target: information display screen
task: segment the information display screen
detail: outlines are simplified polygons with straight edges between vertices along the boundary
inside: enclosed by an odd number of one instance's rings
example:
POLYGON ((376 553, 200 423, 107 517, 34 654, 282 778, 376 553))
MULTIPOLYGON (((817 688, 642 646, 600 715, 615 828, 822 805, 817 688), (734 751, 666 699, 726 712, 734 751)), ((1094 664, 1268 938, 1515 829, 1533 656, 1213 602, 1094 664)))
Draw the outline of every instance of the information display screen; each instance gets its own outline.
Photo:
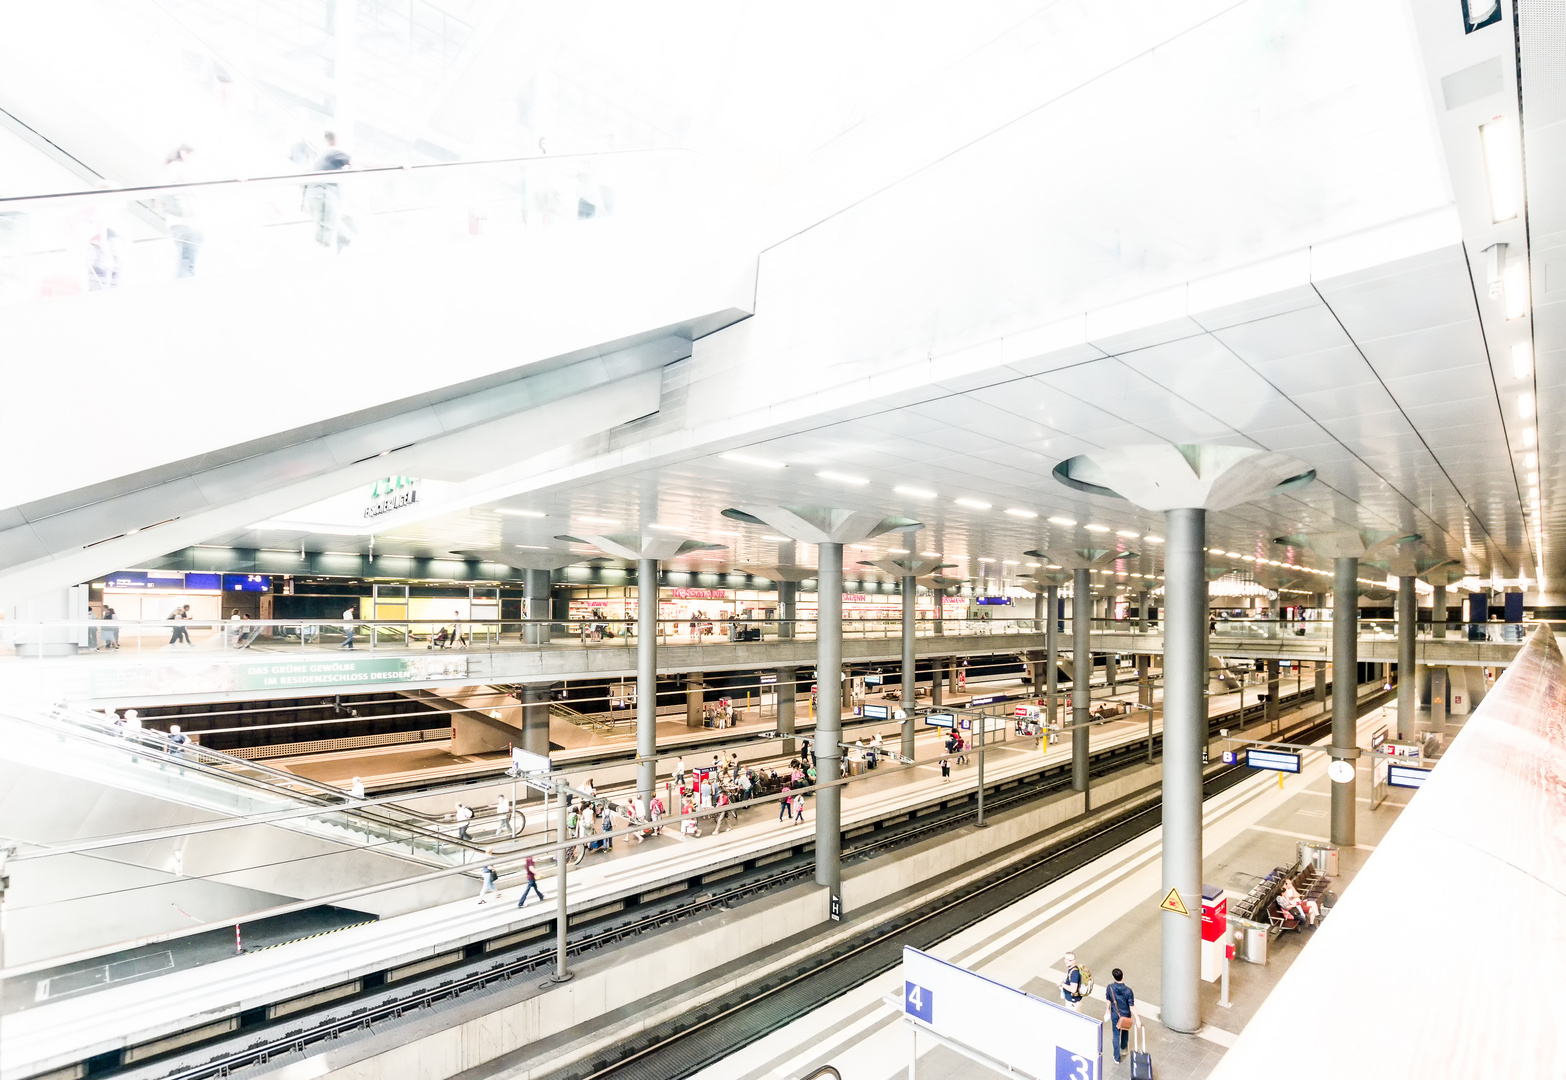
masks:
POLYGON ((1003 693, 1001 694, 994 694, 972 697, 968 703, 969 707, 977 708, 1003 702, 1009 699, 1009 695, 1003 693))
POLYGON ((925 725, 945 729, 953 729, 955 725, 955 715, 950 713, 930 713, 925 716, 925 725))
POLYGON ((222 579, 222 591, 263 592, 270 591, 271 580, 269 575, 249 574, 223 574, 222 579))
POLYGON ((1422 786, 1429 774, 1429 770, 1389 763, 1387 782, 1389 786, 1418 789, 1422 786))
POLYGON ((1249 767, 1296 774, 1301 771, 1301 757, 1299 753, 1273 750, 1252 749, 1246 752, 1246 763, 1249 767))
POLYGON ((889 706, 880 704, 865 704, 861 706, 862 716, 868 719, 881 719, 883 720, 891 718, 891 709, 889 706))

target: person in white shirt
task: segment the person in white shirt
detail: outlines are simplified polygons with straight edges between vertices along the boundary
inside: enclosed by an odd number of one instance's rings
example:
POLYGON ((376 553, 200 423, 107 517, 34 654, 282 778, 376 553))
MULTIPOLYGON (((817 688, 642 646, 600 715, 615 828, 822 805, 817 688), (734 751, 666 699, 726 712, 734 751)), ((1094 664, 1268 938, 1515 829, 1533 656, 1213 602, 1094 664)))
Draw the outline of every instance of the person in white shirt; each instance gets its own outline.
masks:
POLYGON ((352 798, 360 800, 365 799, 365 790, 364 785, 360 777, 355 776, 352 779, 350 787, 350 794, 352 798))
POLYGON ((505 793, 501 793, 496 800, 497 831, 503 831, 514 834, 511 824, 511 808, 509 800, 505 793))
POLYGON ((344 622, 345 641, 339 648, 350 650, 354 649, 354 638, 355 628, 352 624, 356 616, 355 608, 351 604, 343 613, 342 618, 344 622))
POLYGON ((464 841, 468 839, 469 823, 474 815, 472 809, 464 804, 458 802, 454 816, 458 824, 457 838, 464 841))

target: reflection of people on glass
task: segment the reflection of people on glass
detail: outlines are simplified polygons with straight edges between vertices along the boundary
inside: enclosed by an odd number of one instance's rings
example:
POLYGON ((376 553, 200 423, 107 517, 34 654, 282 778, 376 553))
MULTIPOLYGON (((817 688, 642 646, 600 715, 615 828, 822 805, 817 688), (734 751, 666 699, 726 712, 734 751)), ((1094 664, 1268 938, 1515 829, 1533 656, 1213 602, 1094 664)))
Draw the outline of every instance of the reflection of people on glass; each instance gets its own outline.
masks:
MULTIPOLYGON (((175 191, 163 195, 156 201, 170 238, 175 242, 177 254, 176 277, 182 278, 194 276, 197 255, 205 237, 198 223, 193 197, 187 191, 175 191)), ((190 145, 180 145, 168 155, 165 162, 165 183, 172 185, 184 184, 190 181, 187 167, 195 150, 190 145)))
MULTIPOLYGON (((305 203, 316 224, 315 238, 318 244, 339 253, 352 241, 353 220, 343 213, 340 185, 333 183, 312 183, 305 188, 305 203)), ((346 169, 351 163, 351 156, 337 146, 337 135, 328 130, 324 135, 327 148, 313 166, 314 172, 331 172, 346 169)))

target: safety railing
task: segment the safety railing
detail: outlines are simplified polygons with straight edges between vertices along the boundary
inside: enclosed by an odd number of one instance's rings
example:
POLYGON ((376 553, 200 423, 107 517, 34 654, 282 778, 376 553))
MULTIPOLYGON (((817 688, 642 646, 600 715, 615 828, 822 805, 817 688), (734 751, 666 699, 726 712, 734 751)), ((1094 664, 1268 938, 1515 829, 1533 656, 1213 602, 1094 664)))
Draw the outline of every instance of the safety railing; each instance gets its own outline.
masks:
POLYGON ((549 230, 603 227, 608 222, 648 221, 666 225, 702 207, 706 194, 722 188, 708 159, 680 147, 466 162, 306 171, 241 179, 192 180, 200 158, 171 164, 170 184, 102 188, 49 195, 0 198, 0 306, 92 292, 167 286, 186 278, 254 274, 285 277, 301 267, 338 257, 377 261, 395 253, 414 254, 450 243, 489 240, 518 245, 535 242, 549 230))
MULTIPOLYGON (((573 620, 379 619, 193 620, 0 621, 0 658, 140 654, 163 658, 220 654, 267 659, 346 652, 439 658, 477 653, 576 647, 635 650, 639 628, 636 620, 605 617, 573 620)), ((738 617, 659 619, 656 624, 659 646, 699 646, 814 641, 817 631, 816 620, 738 617)), ((1265 641, 1331 640, 1332 621, 1217 620, 1208 626, 1215 642, 1230 644, 1265 641)), ((981 616, 943 619, 919 618, 913 623, 916 637, 1042 637, 1047 619, 981 616)), ((1418 625, 1415 639, 1505 643, 1520 642, 1540 621, 1449 623, 1443 626, 1418 625)), ((841 621, 844 640, 900 639, 904 633, 901 618, 845 618, 841 621)), ((1094 619, 1089 623, 1094 636, 1162 636, 1162 620, 1094 619)), ((1360 640, 1395 639, 1398 631, 1393 620, 1360 620, 1360 640)), ((1057 619, 1062 648, 1068 651, 1072 619, 1057 619)))

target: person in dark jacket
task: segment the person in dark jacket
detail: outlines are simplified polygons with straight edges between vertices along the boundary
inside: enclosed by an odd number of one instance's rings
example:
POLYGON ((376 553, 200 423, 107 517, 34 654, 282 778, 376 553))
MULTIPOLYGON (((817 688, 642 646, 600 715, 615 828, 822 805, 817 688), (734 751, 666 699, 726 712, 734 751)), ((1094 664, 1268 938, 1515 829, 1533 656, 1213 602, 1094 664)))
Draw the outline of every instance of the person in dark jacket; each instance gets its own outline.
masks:
POLYGON ((1116 967, 1112 972, 1112 981, 1106 988, 1105 993, 1108 1004, 1106 1020, 1109 1026, 1109 1039, 1115 1062, 1120 1063, 1122 1052, 1128 1049, 1130 1031, 1128 1027, 1122 1031, 1120 1023, 1121 1018, 1129 1018, 1133 1025, 1141 1022, 1135 1011, 1134 993, 1123 980, 1123 971, 1116 967))

